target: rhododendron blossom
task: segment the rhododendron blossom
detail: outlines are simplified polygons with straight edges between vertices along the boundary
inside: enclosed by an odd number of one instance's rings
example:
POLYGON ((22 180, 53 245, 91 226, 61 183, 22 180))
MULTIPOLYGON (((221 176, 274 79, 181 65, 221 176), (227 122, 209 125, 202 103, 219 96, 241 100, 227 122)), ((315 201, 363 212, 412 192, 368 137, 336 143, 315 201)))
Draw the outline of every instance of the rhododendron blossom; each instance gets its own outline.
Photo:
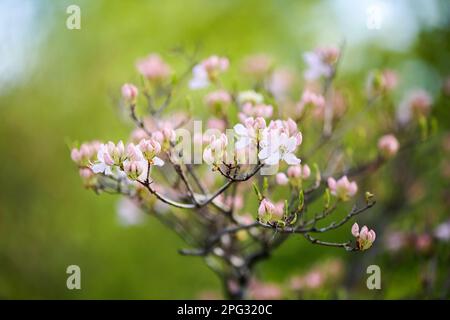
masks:
POLYGON ((199 89, 204 88, 210 85, 210 83, 216 81, 219 74, 227 70, 229 65, 229 62, 227 58, 213 55, 195 66, 192 71, 193 73, 193 77, 189 84, 191 89, 199 89))
POLYGON ((366 250, 370 248, 373 244, 376 238, 376 234, 374 230, 370 230, 367 226, 363 226, 360 230, 358 223, 354 223, 351 229, 351 232, 354 237, 357 238, 357 244, 359 249, 362 250, 366 250))
POLYGON ((333 195, 344 201, 346 201, 351 197, 353 197, 356 193, 358 189, 356 182, 350 182, 347 177, 348 176, 344 176, 337 180, 337 181, 333 178, 332 177, 328 178, 328 186, 332 195, 333 195))
POLYGON ((278 164, 281 160, 285 161, 288 165, 298 165, 301 161, 294 153, 296 149, 298 144, 298 140, 296 136, 289 136, 288 134, 275 129, 276 130, 269 130, 266 135, 262 142, 263 147, 262 148, 258 155, 262 162, 268 165, 274 165, 278 164))

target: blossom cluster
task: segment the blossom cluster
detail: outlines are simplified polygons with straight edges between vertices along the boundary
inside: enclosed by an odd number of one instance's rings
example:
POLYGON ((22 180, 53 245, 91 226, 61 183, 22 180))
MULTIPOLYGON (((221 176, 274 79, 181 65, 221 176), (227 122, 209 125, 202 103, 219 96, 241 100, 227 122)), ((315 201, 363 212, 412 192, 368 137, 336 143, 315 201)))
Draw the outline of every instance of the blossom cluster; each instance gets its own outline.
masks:
MULTIPOLYGON (((151 54, 137 61, 136 68, 143 80, 142 88, 127 82, 121 88, 123 106, 136 127, 127 142, 120 141, 103 143, 96 141, 81 144, 71 150, 71 156, 87 186, 96 190, 119 193, 131 200, 120 204, 121 220, 133 223, 141 222, 136 207, 155 216, 197 248, 192 254, 188 249, 183 254, 212 256, 225 260, 227 279, 228 293, 237 295, 241 291, 234 276, 249 267, 257 253, 248 253, 249 242, 253 241, 265 250, 272 250, 268 239, 281 235, 301 234, 313 244, 343 248, 349 251, 364 251, 372 247, 376 238, 375 231, 355 222, 350 230, 355 240, 341 243, 323 241, 312 236, 336 229, 375 204, 372 193, 366 192, 364 200, 365 206, 355 206, 342 220, 328 224, 326 218, 350 201, 358 202, 358 191, 366 186, 358 180, 360 174, 369 174, 400 152, 404 140, 399 137, 405 127, 412 127, 430 114, 433 100, 427 92, 420 90, 409 92, 393 116, 394 125, 374 134, 370 147, 377 151, 374 159, 356 168, 350 167, 349 152, 343 152, 341 125, 350 107, 345 94, 337 88, 330 91, 342 53, 337 47, 322 47, 303 55, 306 69, 303 75, 304 89, 299 91, 299 80, 291 69, 277 67, 273 59, 266 55, 246 57, 242 70, 246 77, 255 83, 240 89, 228 89, 222 77, 230 67, 230 60, 226 57, 214 55, 194 63, 187 73, 189 78, 177 78, 175 70, 159 54, 151 54), (184 83, 189 107, 187 112, 164 112, 181 101, 172 97, 184 83), (198 132, 191 122, 196 109, 205 107, 209 116, 205 121, 208 130, 198 132), (310 206, 317 199, 322 199, 321 212, 311 214, 310 206), (327 150, 324 156, 314 156, 325 144, 339 146, 327 150), (257 206, 251 206, 250 198, 252 187, 256 197, 257 206), (196 150, 200 149, 198 162, 196 150)), ((398 75, 392 70, 372 71, 367 82, 367 109, 380 97, 388 95, 398 84, 398 75)), ((314 274, 301 279, 302 286, 312 286, 319 281, 314 274)), ((259 288, 258 282, 248 279, 246 285, 250 288, 259 288)), ((269 256, 269 252, 262 252, 261 256, 269 256)), ((349 121, 349 128, 357 121, 349 121)))

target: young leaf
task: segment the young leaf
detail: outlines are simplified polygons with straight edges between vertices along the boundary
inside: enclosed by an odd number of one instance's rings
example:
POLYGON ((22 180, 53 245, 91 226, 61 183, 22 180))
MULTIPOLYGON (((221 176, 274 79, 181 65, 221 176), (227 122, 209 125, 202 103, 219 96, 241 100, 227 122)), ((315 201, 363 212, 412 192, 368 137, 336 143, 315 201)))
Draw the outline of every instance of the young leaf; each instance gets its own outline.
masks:
POLYGON ((266 193, 268 189, 269 185, 267 177, 264 177, 263 182, 263 194, 267 194, 266 193))
POLYGON ((256 183, 254 181, 253 184, 253 188, 257 196, 259 201, 262 201, 263 199, 263 197, 256 183))
POLYGON ((304 195, 303 190, 301 190, 299 191, 298 200, 298 204, 297 211, 299 211, 299 212, 303 209, 304 205, 304 195))
POLYGON ((324 200, 325 204, 324 205, 325 209, 328 209, 330 206, 331 199, 331 195, 329 190, 330 189, 326 188, 324 196, 324 200))

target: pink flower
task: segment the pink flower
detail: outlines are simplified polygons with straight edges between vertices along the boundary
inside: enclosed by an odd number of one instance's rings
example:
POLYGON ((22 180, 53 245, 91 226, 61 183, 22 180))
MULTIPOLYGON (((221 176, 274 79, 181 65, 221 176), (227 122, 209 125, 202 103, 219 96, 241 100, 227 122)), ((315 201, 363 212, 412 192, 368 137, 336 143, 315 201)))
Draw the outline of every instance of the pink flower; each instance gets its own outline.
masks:
POLYGON ((429 234, 425 233, 417 236, 415 246, 416 244, 416 249, 421 252, 425 252, 429 251, 433 244, 433 240, 431 236, 429 234))
POLYGON ((391 134, 387 134, 389 135, 385 135, 379 139, 378 144, 378 148, 383 156, 386 158, 388 158, 392 157, 398 152, 399 148, 399 143, 395 136, 391 134))
POLYGON ((298 165, 290 166, 287 171, 287 174, 289 178, 296 179, 306 179, 310 177, 311 172, 309 166, 305 164, 306 165, 298 165))
POLYGON ((283 295, 283 292, 279 285, 271 283, 265 283, 259 282, 255 280, 252 280, 249 286, 249 293, 252 298, 256 300, 274 300, 281 299, 283 295))
POLYGON ((143 139, 148 139, 149 137, 149 136, 146 132, 146 131, 140 128, 137 128, 132 131, 130 139, 133 143, 138 143, 143 139))
POLYGON ((141 59, 137 62, 136 66, 140 74, 141 74, 146 78, 151 81, 156 82, 160 82, 166 80, 170 76, 171 70, 169 66, 164 62, 158 54, 150 54, 147 58, 141 59))
POLYGON ((135 180, 139 178, 144 172, 145 168, 144 163, 141 161, 136 161, 132 160, 134 161, 125 161, 123 167, 124 167, 124 171, 131 180, 135 180))
POLYGON ((210 139, 210 143, 205 149, 203 153, 203 158, 206 163, 210 165, 213 164, 221 163, 223 160, 225 156, 226 148, 228 144, 228 140, 225 134, 220 134, 222 135, 218 138, 214 137, 216 136, 211 136, 210 139))
POLYGON ((416 89, 416 90, 408 92, 406 96, 401 103, 397 111, 397 118, 399 123, 403 125, 409 122, 413 118, 418 118, 422 116, 427 116, 430 112, 433 101, 429 93, 422 89, 416 89))
POLYGON ((349 198, 354 196, 356 193, 358 189, 356 182, 350 182, 347 177, 348 176, 344 176, 337 181, 333 178, 332 177, 328 178, 328 186, 332 195, 333 195, 344 201, 350 200, 349 199, 349 198))
POLYGON ((297 109, 300 113, 304 112, 306 108, 310 106, 316 108, 323 108, 325 105, 325 100, 323 96, 319 94, 314 93, 314 92, 309 90, 305 90, 302 95, 302 97, 300 101, 297 106, 297 109))
POLYGON ((265 128, 266 128, 266 124, 265 119, 261 117, 254 119, 253 117, 245 118, 244 124, 236 124, 233 128, 238 138, 238 139, 235 145, 237 149, 242 149, 252 145, 256 145, 257 142, 261 137, 265 128))
POLYGON ((193 71, 193 77, 189 83, 190 89, 199 89, 207 87, 212 82, 216 81, 219 74, 227 70, 229 65, 229 62, 227 58, 214 55, 194 66, 193 71))
POLYGON ((94 173, 103 173, 107 175, 112 174, 112 166, 120 166, 126 158, 124 144, 120 140, 116 146, 113 142, 109 142, 100 146, 97 155, 97 161, 91 165, 91 168, 94 173))
POLYGON ((94 142, 85 143, 81 144, 80 148, 73 148, 71 151, 71 158, 77 165, 81 166, 85 166, 89 165, 90 160, 96 155, 101 145, 102 144, 97 141, 92 141, 94 142))
POLYGON ((328 48, 319 48, 312 52, 306 52, 303 56, 304 60, 308 67, 304 74, 305 80, 315 80, 323 76, 328 77, 332 75, 333 69, 333 65, 337 60, 339 56, 339 48, 330 47, 328 48))
POLYGON ((242 111, 239 115, 239 119, 243 122, 248 117, 257 117, 268 118, 272 117, 273 113, 273 107, 272 105, 268 105, 262 104, 252 105, 251 103, 247 103, 242 106, 242 111))
POLYGON ((279 185, 287 185, 289 181, 289 180, 285 173, 277 173, 276 176, 276 183, 279 185))
POLYGON ((205 104, 209 106, 214 111, 225 111, 222 109, 224 109, 230 105, 231 101, 231 96, 227 91, 223 90, 219 90, 211 92, 205 97, 205 104))
POLYGON ((259 79, 263 78, 270 72, 273 65, 273 59, 269 56, 265 54, 258 54, 246 58, 243 65, 243 71, 247 74, 259 79))
POLYGON ((125 101, 131 104, 133 104, 136 102, 137 94, 138 96, 138 91, 137 87, 132 84, 127 83, 123 85, 121 89, 122 92, 122 96, 125 101))
POLYGON ((150 139, 144 139, 139 142, 139 147, 145 159, 152 165, 160 166, 164 165, 164 161, 157 157, 156 155, 160 153, 161 149, 161 145, 156 140, 150 139))
POLYGON ((210 118, 207 123, 207 127, 211 129, 216 129, 220 131, 225 131, 226 127, 226 123, 224 120, 216 118, 210 118))
POLYGON ((129 226, 141 224, 144 220, 145 216, 144 212, 139 208, 139 204, 137 202, 124 197, 120 199, 117 205, 117 213, 120 225, 129 226))
POLYGON ((295 81, 295 76, 291 70, 287 69, 279 69, 274 71, 269 81, 268 86, 269 91, 274 95, 276 99, 285 99, 289 91, 292 87, 295 81))
POLYGON ((357 223, 355 223, 352 227, 351 231, 353 236, 358 239, 357 240, 357 248, 362 251, 365 250, 369 249, 372 245, 376 238, 376 235, 374 230, 370 230, 365 226, 363 226, 360 231, 357 223))
POLYGON ((384 89, 388 91, 390 91, 394 89, 397 86, 398 82, 398 75, 395 71, 391 70, 384 70, 382 73, 382 84, 384 89))
POLYGON ((272 215, 272 219, 276 220, 280 220, 283 218, 284 214, 284 203, 285 202, 281 201, 274 204, 274 209, 272 215))
POLYGON ((80 167, 79 172, 80 177, 84 179, 85 180, 87 180, 93 177, 94 175, 94 174, 90 168, 81 168, 80 167))
POLYGON ((324 276, 321 272, 317 270, 313 270, 306 275, 304 280, 305 282, 305 286, 309 288, 310 289, 315 289, 321 286, 324 282, 324 276))

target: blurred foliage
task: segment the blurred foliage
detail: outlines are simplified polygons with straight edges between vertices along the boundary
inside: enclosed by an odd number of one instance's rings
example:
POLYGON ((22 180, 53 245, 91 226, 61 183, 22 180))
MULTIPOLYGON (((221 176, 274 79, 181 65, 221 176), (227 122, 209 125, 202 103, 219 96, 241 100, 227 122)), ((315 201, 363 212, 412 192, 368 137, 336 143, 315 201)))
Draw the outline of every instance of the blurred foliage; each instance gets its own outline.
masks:
MULTIPOLYGON (((97 139, 114 140, 127 138, 132 125, 115 108, 120 85, 124 82, 139 80, 134 68, 135 60, 151 52, 160 52, 176 65, 182 63, 172 54, 175 47, 185 47, 190 50, 199 45, 201 57, 213 53, 229 56, 232 63, 251 53, 266 52, 302 71, 301 53, 323 43, 317 43, 315 33, 321 27, 316 15, 311 14, 314 1, 222 1, 191 0, 181 1, 76 1, 82 9, 82 29, 73 31, 65 28, 66 6, 74 1, 41 1, 39 14, 49 30, 37 52, 28 52, 30 56, 37 55, 37 65, 18 86, 0 96, 0 148, 2 155, 0 201, 0 298, 138 298, 195 298, 202 290, 219 290, 219 282, 199 259, 179 256, 176 251, 183 246, 182 241, 151 218, 144 225, 124 228, 116 222, 116 197, 96 195, 83 189, 69 154, 67 141, 97 139), (82 291, 69 291, 66 287, 66 267, 72 264, 80 265, 82 272, 82 291)), ((293 274, 307 270, 313 265, 329 257, 340 257, 360 281, 353 294, 343 293, 339 285, 330 287, 311 298, 406 298, 431 296, 424 293, 420 275, 425 257, 412 253, 394 256, 380 254, 381 239, 364 257, 329 248, 312 246, 301 239, 291 238, 273 257, 259 268, 258 272, 264 280, 284 282, 293 274), (365 289, 366 267, 373 263, 381 265, 383 276, 383 288, 380 292, 365 289)), ((351 94, 354 105, 362 103, 366 76, 369 69, 387 67, 399 70, 402 76, 413 70, 417 73, 403 81, 399 93, 412 85, 421 85, 435 93, 439 90, 440 78, 450 74, 450 30, 446 24, 438 29, 422 30, 411 49, 400 52, 389 51, 377 46, 350 47, 344 55, 343 73, 339 75, 338 85, 351 94), (359 69, 345 73, 346 66, 363 56, 365 61, 359 69)), ((422 200, 400 212, 388 207, 387 200, 395 199, 396 186, 380 182, 384 179, 392 183, 392 170, 404 163, 391 163, 367 180, 380 203, 362 220, 369 223, 372 219, 368 215, 382 215, 386 225, 391 220, 409 229, 425 228, 427 216, 449 217, 448 208, 441 205, 442 190, 449 186, 436 168, 436 160, 445 155, 435 153, 435 141, 411 151, 409 165, 426 191, 422 200)), ((450 125, 449 99, 441 102, 433 113, 439 121, 440 133, 450 125)), ((365 157, 356 150, 368 143, 356 134, 346 138, 353 148, 355 162, 365 157)), ((438 263, 449 272, 448 249, 443 248, 438 263)), ((347 239, 349 230, 343 229, 332 236, 347 239)), ((402 98, 400 94, 394 97, 395 104, 402 98)), ((339 43, 343 38, 336 38, 332 44, 339 43)))

